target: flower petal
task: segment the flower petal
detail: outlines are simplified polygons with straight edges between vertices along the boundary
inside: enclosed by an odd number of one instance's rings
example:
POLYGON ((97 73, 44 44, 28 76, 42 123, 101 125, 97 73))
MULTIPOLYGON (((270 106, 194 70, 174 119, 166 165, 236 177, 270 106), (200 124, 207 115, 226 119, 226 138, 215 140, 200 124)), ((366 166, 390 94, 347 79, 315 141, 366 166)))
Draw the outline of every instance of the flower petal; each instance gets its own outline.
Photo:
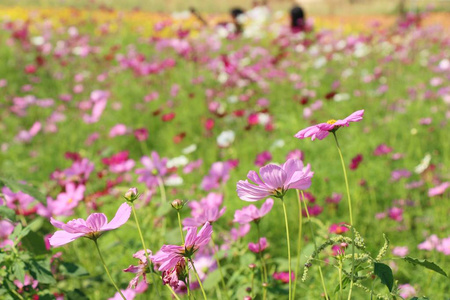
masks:
POLYGON ((101 230, 104 231, 115 229, 121 226, 127 222, 131 214, 131 206, 126 203, 123 203, 119 208, 114 217, 110 222, 102 227, 101 230))

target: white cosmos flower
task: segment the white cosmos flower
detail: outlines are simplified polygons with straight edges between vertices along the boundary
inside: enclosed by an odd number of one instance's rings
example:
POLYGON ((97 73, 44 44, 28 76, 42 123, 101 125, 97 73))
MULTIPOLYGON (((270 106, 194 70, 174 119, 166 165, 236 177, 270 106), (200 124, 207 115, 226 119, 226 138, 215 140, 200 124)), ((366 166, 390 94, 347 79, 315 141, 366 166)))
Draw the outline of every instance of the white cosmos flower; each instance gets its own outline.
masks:
POLYGON ((217 142, 218 146, 223 148, 228 147, 233 143, 235 139, 235 135, 234 131, 230 130, 226 131, 223 131, 217 138, 217 142))

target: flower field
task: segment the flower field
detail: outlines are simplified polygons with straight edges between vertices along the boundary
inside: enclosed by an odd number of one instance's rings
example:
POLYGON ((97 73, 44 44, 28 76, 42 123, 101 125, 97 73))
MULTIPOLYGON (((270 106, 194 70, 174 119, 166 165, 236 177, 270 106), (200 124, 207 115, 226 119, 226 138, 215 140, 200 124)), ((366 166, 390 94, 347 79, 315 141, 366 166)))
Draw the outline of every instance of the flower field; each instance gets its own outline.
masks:
POLYGON ((257 5, 234 21, 226 14, 202 14, 196 11, 161 14, 137 10, 61 8, 35 8, 0 6, 0 131, 0 299, 426 299, 450 299, 449 265, 450 245, 450 133, 450 38, 448 13, 408 13, 404 16, 309 17, 301 27, 291 26, 289 13, 257 5))

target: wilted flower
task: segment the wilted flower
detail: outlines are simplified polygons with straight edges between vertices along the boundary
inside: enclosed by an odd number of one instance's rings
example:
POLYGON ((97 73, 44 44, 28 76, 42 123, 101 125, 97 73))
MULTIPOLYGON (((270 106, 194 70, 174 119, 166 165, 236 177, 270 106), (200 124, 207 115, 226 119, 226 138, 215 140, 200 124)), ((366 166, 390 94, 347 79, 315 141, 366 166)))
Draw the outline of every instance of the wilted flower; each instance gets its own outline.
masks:
MULTIPOLYGON (((133 255, 133 257, 138 259, 139 261, 137 266, 131 265, 127 268, 122 271, 127 272, 135 273, 136 275, 130 282, 128 286, 128 288, 135 288, 136 286, 139 282, 141 275, 145 283, 146 279, 146 273, 150 272, 149 267, 149 263, 147 260, 145 250, 140 250, 133 255)), ((147 254, 148 254, 150 258, 152 254, 151 250, 147 249, 147 254)))

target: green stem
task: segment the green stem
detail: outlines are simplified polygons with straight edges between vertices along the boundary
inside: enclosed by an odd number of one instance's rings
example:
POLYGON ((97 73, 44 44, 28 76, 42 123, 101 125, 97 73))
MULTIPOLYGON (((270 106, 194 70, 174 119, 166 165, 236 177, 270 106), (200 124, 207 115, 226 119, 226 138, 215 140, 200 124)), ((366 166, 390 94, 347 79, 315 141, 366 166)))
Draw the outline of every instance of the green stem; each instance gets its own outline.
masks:
MULTIPOLYGON (((267 271, 264 259, 262 253, 262 251, 258 251, 260 252, 258 253, 261 261, 261 278, 263 285, 263 299, 266 299, 267 291, 267 286, 263 283, 267 283, 267 271)), ((261 237, 260 231, 259 222, 255 222, 257 229, 258 239, 257 241, 259 248, 260 246, 259 242, 261 237)))
MULTIPOLYGON (((317 251, 317 246, 314 231, 313 229, 311 220, 307 206, 305 201, 303 201, 304 206, 307 216, 308 221, 310 225, 311 235, 312 235, 315 251, 317 251)), ((318 267, 322 285, 325 294, 325 298, 329 300, 328 295, 323 276, 322 270, 320 265, 320 263, 318 267)), ((304 199, 304 194, 302 190, 301 193, 302 199, 304 199)))
MULTIPOLYGON (((174 297, 175 299, 180 300, 180 299, 173 289, 169 286, 171 285, 165 285, 170 291, 174 297)), ((160 279, 162 280, 162 278, 160 275, 160 279)))
POLYGON ((344 175, 345 182, 347 194, 349 211, 350 218, 350 222, 352 234, 352 271, 351 275, 352 274, 349 292, 348 297, 349 300, 351 299, 352 291, 354 280, 353 281, 355 270, 355 255, 354 238, 355 240, 353 226, 352 207, 351 198, 350 194, 348 181, 345 164, 338 140, 335 132, 333 132, 333 133, 338 151, 340 158, 343 171, 344 175))
POLYGON ((92 240, 94 241, 95 245, 102 263, 107 274, 109 278, 113 285, 119 293, 124 300, 127 300, 121 291, 116 284, 111 275, 106 265, 101 253, 96 239, 92 240))
MULTIPOLYGON (((178 223, 179 227, 182 244, 184 245, 185 241, 184 238, 184 234, 183 234, 181 218, 179 211, 178 209, 177 211, 178 223)), ((189 274, 188 274, 187 278, 187 282, 185 282, 187 290, 188 298, 189 300, 191 295, 190 291, 189 274)), ((185 258, 186 263, 186 267, 188 268, 189 271, 188 265, 188 261, 187 258, 185 258)))
MULTIPOLYGON (((302 237, 302 226, 303 222, 302 218, 303 218, 302 214, 301 203, 300 194, 299 190, 296 190, 298 202, 299 216, 299 229, 298 233, 297 250, 297 260, 296 267, 294 275, 294 279, 296 280, 297 278, 300 266, 301 247, 302 237)), ((296 293, 296 287, 297 285, 295 281, 294 283, 293 288, 293 292, 292 294, 295 299, 296 293)))
POLYGON ((207 300, 206 294, 203 287, 202 283, 200 279, 197 271, 195 267, 194 263, 192 259, 189 259, 194 271, 194 273, 199 283, 199 285, 201 289, 204 299, 207 300))
POLYGON ((218 267, 221 277, 221 281, 224 291, 226 295, 226 298, 229 299, 229 297, 227 287, 225 283, 223 274, 219 258, 217 255, 216 250, 216 245, 214 240, 212 236, 211 239, 213 246, 213 250, 214 254, 218 267))
POLYGON ((182 229, 182 224, 179 210, 177 210, 177 214, 178 218, 179 228, 182 244, 184 244, 184 242, 185 244, 184 237, 182 229))
POLYGON ((165 188, 163 180, 159 175, 157 178, 160 191, 161 197, 161 204, 166 204, 167 200, 166 195, 165 188))
POLYGON ((342 283, 342 262, 339 258, 339 299, 341 300, 342 298, 342 292, 343 288, 342 283))
MULTIPOLYGON (((134 202, 131 202, 131 205, 133 213, 137 227, 138 231, 144 250, 144 251, 149 268, 151 268, 151 261, 148 254, 147 248, 145 243, 137 216, 135 208, 134 202)), ((153 271, 151 269, 150 272, 152 275, 152 283, 155 283, 155 287, 156 285, 156 281, 154 277, 155 275, 153 271)), ((158 296, 159 298, 160 296, 159 287, 156 288, 158 296)))
POLYGON ((290 244, 290 237, 289 232, 288 219, 287 215, 286 206, 284 202, 283 198, 281 198, 281 202, 282 202, 285 220, 286 233, 287 245, 288 257, 288 261, 289 289, 289 300, 292 299, 291 291, 292 289, 292 282, 291 263, 290 244))

